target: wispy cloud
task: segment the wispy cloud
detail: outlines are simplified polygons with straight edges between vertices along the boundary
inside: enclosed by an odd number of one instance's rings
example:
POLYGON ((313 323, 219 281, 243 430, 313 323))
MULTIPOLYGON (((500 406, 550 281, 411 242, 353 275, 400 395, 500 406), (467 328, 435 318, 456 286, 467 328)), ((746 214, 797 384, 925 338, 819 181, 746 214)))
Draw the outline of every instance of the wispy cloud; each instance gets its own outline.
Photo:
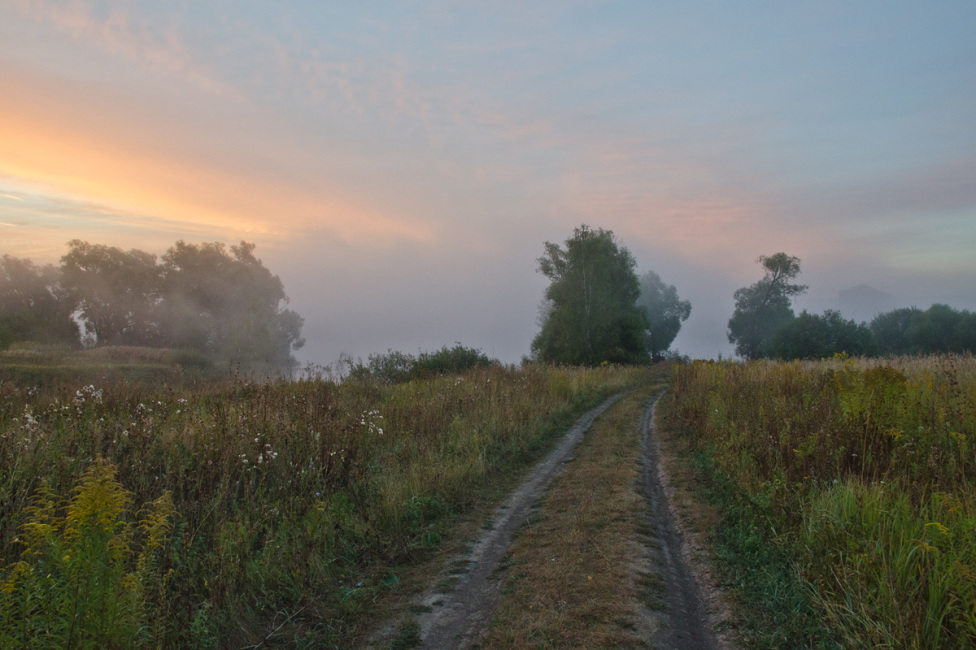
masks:
POLYGON ((132 11, 132 6, 112 6, 106 9, 99 3, 77 0, 58 2, 54 0, 12 0, 13 7, 33 20, 49 24, 64 35, 97 46, 110 54, 139 61, 158 73, 178 78, 210 93, 226 96, 241 97, 239 91, 226 81, 218 79, 200 59, 198 53, 188 46, 179 31, 181 21, 171 15, 161 22, 157 19, 150 23, 145 16, 132 11))

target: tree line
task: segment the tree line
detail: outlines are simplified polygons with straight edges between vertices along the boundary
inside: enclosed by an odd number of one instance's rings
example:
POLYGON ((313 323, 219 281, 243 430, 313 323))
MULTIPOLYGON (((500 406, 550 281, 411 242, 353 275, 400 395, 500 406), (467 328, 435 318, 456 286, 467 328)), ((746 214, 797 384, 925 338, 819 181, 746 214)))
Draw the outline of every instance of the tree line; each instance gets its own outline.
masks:
POLYGON ((878 314, 868 323, 845 319, 839 311, 827 310, 821 315, 811 314, 804 310, 797 316, 792 309, 792 299, 806 291, 808 287, 794 282, 800 272, 800 259, 781 252, 771 256, 761 256, 758 260, 764 270, 764 277, 756 283, 735 291, 736 307, 728 325, 728 338, 739 356, 750 359, 763 357, 788 360, 829 358, 837 354, 856 356, 920 355, 970 352, 976 349, 976 313, 965 310, 958 310, 943 304, 935 304, 925 311, 916 307, 901 308, 878 314))
MULTIPOLYGON (((683 322, 690 316, 691 303, 680 299, 674 286, 665 283, 653 270, 637 276, 636 261, 626 247, 617 242, 612 231, 582 225, 562 245, 545 241, 543 256, 538 259, 538 271, 550 280, 540 312, 540 330, 532 343, 533 360, 575 365, 597 365, 603 363, 642 363, 664 359, 683 322)), ((851 356, 922 355, 976 350, 976 314, 937 303, 926 310, 910 307, 879 314, 869 323, 856 323, 832 309, 820 314, 795 313, 791 302, 809 288, 796 281, 800 273, 800 259, 782 252, 757 259, 765 274, 758 282, 734 292, 735 309, 728 323, 728 338, 742 358, 817 359, 845 353, 851 356)))
POLYGON ((127 250, 73 239, 59 265, 34 265, 30 260, 4 255, 0 260, 0 350, 18 342, 86 347, 114 345, 164 347, 193 351, 215 362, 253 366, 280 367, 294 365, 293 351, 302 347, 302 317, 286 307, 288 299, 280 279, 269 271, 254 254, 255 244, 243 241, 228 248, 222 243, 189 244, 178 240, 161 258, 138 249, 127 250))

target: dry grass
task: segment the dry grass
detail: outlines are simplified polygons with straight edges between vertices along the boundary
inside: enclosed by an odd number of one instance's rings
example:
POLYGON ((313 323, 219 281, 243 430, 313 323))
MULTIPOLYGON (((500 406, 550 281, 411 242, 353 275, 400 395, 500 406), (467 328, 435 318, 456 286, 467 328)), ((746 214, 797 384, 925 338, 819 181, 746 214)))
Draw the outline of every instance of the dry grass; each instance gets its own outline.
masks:
POLYGON ((640 466, 640 422, 644 404, 657 387, 649 387, 631 395, 598 420, 562 476, 555 481, 536 514, 511 550, 509 565, 504 575, 503 598, 485 638, 485 647, 526 648, 549 648, 642 647, 648 630, 642 628, 641 600, 644 589, 634 563, 645 554, 637 538, 642 526, 642 499, 636 489, 640 466))

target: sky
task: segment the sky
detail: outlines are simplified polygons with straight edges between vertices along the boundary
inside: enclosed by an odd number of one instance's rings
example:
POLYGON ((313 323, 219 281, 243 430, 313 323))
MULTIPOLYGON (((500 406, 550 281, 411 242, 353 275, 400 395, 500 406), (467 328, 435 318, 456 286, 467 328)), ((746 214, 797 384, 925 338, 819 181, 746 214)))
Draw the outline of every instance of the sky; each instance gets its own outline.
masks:
MULTIPOLYGON (((547 280, 536 271, 545 241, 564 242, 580 224, 607 229, 635 256, 639 272, 654 270, 693 306, 674 347, 695 358, 730 354, 726 332, 735 290, 761 278, 757 257, 782 251, 801 258, 801 280, 811 288, 795 305, 813 312, 840 307, 840 292, 863 284, 886 294, 895 306, 946 304, 976 310, 976 2, 742 2, 464 1, 397 2, 0 0, 0 253, 56 264, 72 239, 162 254, 175 242, 254 242, 257 256, 283 281, 292 308, 305 318, 299 361, 316 365, 393 349, 414 353, 460 342, 511 363, 529 353, 547 280)), ((846 302, 849 317, 870 318, 870 305, 846 302)))

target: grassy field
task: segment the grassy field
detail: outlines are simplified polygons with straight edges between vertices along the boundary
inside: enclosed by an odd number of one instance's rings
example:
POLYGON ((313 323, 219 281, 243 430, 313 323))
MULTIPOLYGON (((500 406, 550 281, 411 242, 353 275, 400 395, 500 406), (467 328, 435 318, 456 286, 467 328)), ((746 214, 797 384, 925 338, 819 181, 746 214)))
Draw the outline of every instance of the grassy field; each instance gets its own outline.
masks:
POLYGON ((43 388, 64 388, 90 384, 104 385, 123 381, 152 383, 177 382, 185 383, 195 380, 213 380, 231 375, 229 368, 216 368, 210 359, 194 351, 130 346, 110 346, 81 350, 61 347, 26 345, 15 349, 0 350, 0 382, 43 388))
POLYGON ((749 647, 841 647, 960 648, 976 646, 976 360, 969 356, 863 361, 844 359, 805 363, 696 363, 675 368, 667 404, 667 428, 680 440, 697 465, 705 496, 725 513, 715 537, 727 582, 737 587, 743 604, 743 642, 749 647))
POLYGON ((161 388, 123 382, 35 390, 4 381, 0 388, 0 646, 109 647, 349 647, 379 616, 376 603, 400 587, 400 569, 424 560, 450 532, 458 516, 538 457, 574 416, 607 394, 642 381, 646 370, 613 368, 582 370, 529 366, 522 370, 495 367, 432 380, 386 385, 364 381, 237 382, 186 389, 174 380, 161 388))

